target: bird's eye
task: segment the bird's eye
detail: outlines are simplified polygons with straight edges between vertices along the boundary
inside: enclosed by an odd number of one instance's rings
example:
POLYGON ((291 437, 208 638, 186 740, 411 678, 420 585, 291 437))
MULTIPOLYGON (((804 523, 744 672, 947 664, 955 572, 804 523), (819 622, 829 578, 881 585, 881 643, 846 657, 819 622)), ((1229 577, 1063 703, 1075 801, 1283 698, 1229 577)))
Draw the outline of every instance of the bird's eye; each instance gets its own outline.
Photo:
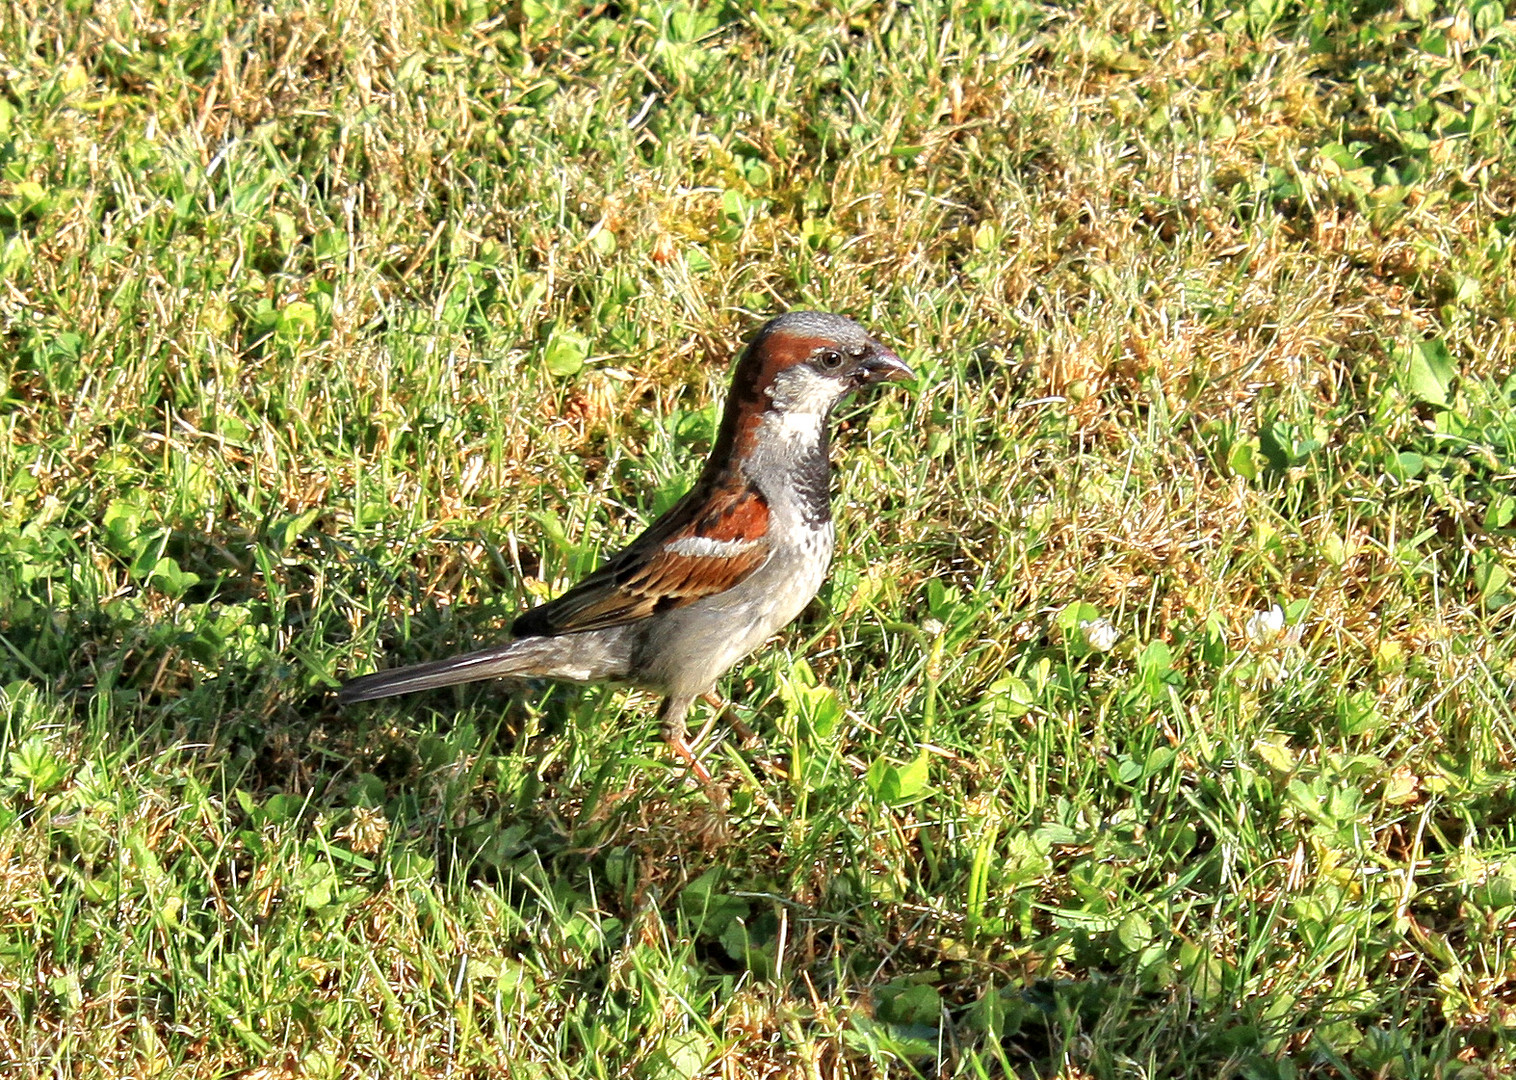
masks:
POLYGON ((835 369, 841 366, 843 362, 843 356, 838 351, 830 349, 825 349, 819 355, 819 360, 822 366, 827 369, 835 369))

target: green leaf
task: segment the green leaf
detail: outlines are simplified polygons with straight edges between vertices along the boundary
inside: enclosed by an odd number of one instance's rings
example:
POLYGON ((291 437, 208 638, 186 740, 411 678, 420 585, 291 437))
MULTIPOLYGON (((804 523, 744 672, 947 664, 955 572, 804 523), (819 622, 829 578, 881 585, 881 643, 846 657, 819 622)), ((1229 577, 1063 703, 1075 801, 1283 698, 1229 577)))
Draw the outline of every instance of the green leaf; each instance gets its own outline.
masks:
POLYGON ((828 687, 814 685, 814 677, 808 665, 801 662, 795 665, 793 672, 781 676, 779 691, 789 717, 797 720, 808 737, 824 739, 831 737, 844 711, 835 691, 828 687))
POLYGON ((755 213, 763 204, 763 200, 756 200, 748 199, 737 190, 726 190, 722 197, 722 215, 733 223, 744 223, 753 217, 755 213))
POLYGON ((1377 709, 1377 700, 1375 694, 1368 690, 1361 690, 1338 698, 1336 706, 1339 728, 1345 735, 1362 735, 1384 726, 1385 718, 1377 709))
POLYGON ((864 781, 875 796, 885 803, 896 804, 910 801, 920 796, 925 791, 929 774, 928 755, 923 751, 912 761, 903 765, 896 765, 883 758, 877 759, 869 768, 864 781))
POLYGON ((1213 614, 1208 616, 1204 628, 1200 652, 1203 662, 1214 667, 1219 667, 1225 664, 1230 655, 1227 645, 1226 633, 1219 617, 1213 614))
POLYGON ((1277 741, 1261 740, 1254 745, 1254 753, 1271 769, 1282 774, 1291 774, 1299 762, 1298 756, 1281 735, 1277 741))
POLYGON ((301 903, 308 909, 317 910, 329 906, 335 898, 339 882, 335 871, 330 864, 323 862, 316 862, 298 871, 296 879, 296 887, 301 903))
POLYGON ((750 905, 743 899, 725 894, 721 891, 722 875, 718 869, 711 869, 690 882, 679 895, 678 904, 680 912, 690 923, 694 933, 700 937, 719 939, 733 920, 747 917, 750 905))
POLYGON ((927 752, 923 751, 911 762, 900 767, 898 775, 899 798, 903 800, 913 799, 925 790, 929 775, 929 764, 927 752))
POLYGON ((1456 372, 1450 352, 1440 338, 1418 343, 1406 354, 1402 374, 1402 386, 1408 394, 1417 400, 1439 407, 1447 407, 1450 401, 1450 388, 1456 372))
POLYGON ((158 559, 154 565, 149 577, 150 584, 171 598, 178 598, 202 580, 198 574, 182 570, 175 559, 166 556, 158 559))
POLYGON ((1512 521, 1516 519, 1516 496, 1508 495, 1495 495, 1487 506, 1483 525, 1487 529, 1502 529, 1511 525, 1512 521))
POLYGON ((1178 755, 1170 746, 1159 746, 1152 749, 1148 754, 1143 765, 1143 777, 1150 777, 1168 769, 1178 755))
POLYGON ((1167 693, 1166 686, 1179 685, 1182 681, 1180 674, 1172 669, 1172 650, 1167 644, 1159 640, 1153 640, 1136 657, 1139 676, 1143 687, 1150 696, 1161 697, 1167 693))
POLYGON ((108 506, 102 518, 107 546, 118 554, 128 556, 135 555, 143 517, 143 510, 137 504, 123 500, 115 500, 108 506))
POLYGON ((1035 702, 1035 696, 1026 682, 1016 676, 1006 675, 992 682, 986 690, 979 707, 980 715, 990 721, 1019 718, 1027 714, 1035 702))
POLYGON ((62 761, 54 754, 40 735, 33 735, 8 755, 11 775, 24 782, 35 795, 55 788, 66 776, 66 769, 62 761))
POLYGON ((1473 575, 1475 584, 1484 599, 1489 600, 1499 593, 1510 580, 1510 573, 1503 564, 1498 553, 1494 549, 1486 548, 1475 553, 1473 560, 1473 575))
POLYGON ((940 1023, 942 1015, 942 999, 936 987, 923 983, 898 980, 876 990, 875 995, 877 1017, 887 1022, 899 1024, 934 1026, 940 1023))
POLYGON ((1080 601, 1076 601, 1065 606, 1055 618, 1055 624, 1067 635, 1078 636, 1074 634, 1082 623, 1093 622, 1101 618, 1101 613, 1094 605, 1080 601))
POLYGON ((288 551, 298 538, 306 531, 319 515, 321 511, 321 507, 314 507, 292 518, 283 519, 273 525, 269 531, 269 543, 274 550, 282 554, 288 551))
POLYGON ((316 308, 309 301, 297 300, 289 303, 279 312, 276 331, 276 336, 282 340, 289 341, 306 340, 315 337, 318 319, 316 308))
POLYGON ((1228 452, 1227 465, 1232 474, 1250 481, 1256 480, 1260 469, 1259 459, 1261 455, 1256 444, 1256 438, 1235 443, 1228 452))
POLYGON ((665 1080, 691 1080, 701 1073, 713 1050, 709 1041, 699 1033, 689 1032, 666 1039, 659 1053, 650 1060, 651 1074, 665 1080))
POLYGON ((1425 459, 1419 454, 1407 450, 1397 453, 1387 453, 1383 460, 1383 467, 1386 474, 1397 480, 1407 480, 1418 476, 1425 470, 1425 459))
POLYGON ((344 258, 349 250, 348 236, 342 230, 335 228, 321 230, 313 237, 312 248, 317 258, 322 260, 344 258))
POLYGON ((589 343, 582 335, 566 330, 554 329, 549 334, 543 353, 544 362, 549 372, 557 377, 566 377, 578 373, 583 367, 590 353, 589 343))
POLYGON ((1138 952, 1153 940, 1153 930, 1147 919, 1137 912, 1130 912, 1119 924, 1116 932, 1118 940, 1127 951, 1133 953, 1138 952))
POLYGON ((960 614, 961 602, 961 595, 956 588, 945 585, 938 578, 932 578, 927 585, 927 601, 928 609, 933 618, 950 625, 956 615, 960 614))
POLYGON ((1172 654, 1168 645, 1160 640, 1154 640, 1137 656, 1138 669, 1149 677, 1160 677, 1172 668, 1172 654))

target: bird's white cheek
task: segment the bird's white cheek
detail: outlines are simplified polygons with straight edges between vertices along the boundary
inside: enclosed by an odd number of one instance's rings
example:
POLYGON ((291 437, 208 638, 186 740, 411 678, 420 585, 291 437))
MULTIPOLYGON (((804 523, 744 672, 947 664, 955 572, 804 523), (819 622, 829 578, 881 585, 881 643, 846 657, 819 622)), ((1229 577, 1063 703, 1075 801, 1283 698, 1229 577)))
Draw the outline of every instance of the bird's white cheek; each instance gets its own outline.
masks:
POLYGON ((843 392, 835 380, 822 377, 807 367, 801 366, 780 374, 768 391, 776 412, 787 422, 806 422, 806 432, 818 431, 825 418, 843 392))

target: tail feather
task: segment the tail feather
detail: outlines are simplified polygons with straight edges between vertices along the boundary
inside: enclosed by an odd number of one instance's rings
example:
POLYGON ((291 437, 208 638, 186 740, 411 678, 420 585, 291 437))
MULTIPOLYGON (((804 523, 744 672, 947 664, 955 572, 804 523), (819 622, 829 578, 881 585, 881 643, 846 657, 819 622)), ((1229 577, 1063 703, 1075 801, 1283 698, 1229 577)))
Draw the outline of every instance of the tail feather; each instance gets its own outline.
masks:
POLYGON ((520 647, 521 641, 512 642, 457 656, 374 673, 349 680, 338 691, 338 704, 343 705, 504 676, 535 674, 536 649, 520 647))

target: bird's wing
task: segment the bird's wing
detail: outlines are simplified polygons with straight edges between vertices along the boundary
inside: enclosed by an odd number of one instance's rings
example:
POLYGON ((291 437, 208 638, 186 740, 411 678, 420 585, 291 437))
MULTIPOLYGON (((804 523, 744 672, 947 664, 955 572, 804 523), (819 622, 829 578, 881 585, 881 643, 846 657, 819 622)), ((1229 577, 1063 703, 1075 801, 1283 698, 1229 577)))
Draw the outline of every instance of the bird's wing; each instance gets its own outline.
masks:
POLYGON ((757 488, 746 483, 714 488, 699 485, 634 542, 565 594, 518 617, 511 629, 516 637, 563 634, 624 624, 728 590, 744 580, 766 562, 773 551, 768 537, 769 505, 757 488))

